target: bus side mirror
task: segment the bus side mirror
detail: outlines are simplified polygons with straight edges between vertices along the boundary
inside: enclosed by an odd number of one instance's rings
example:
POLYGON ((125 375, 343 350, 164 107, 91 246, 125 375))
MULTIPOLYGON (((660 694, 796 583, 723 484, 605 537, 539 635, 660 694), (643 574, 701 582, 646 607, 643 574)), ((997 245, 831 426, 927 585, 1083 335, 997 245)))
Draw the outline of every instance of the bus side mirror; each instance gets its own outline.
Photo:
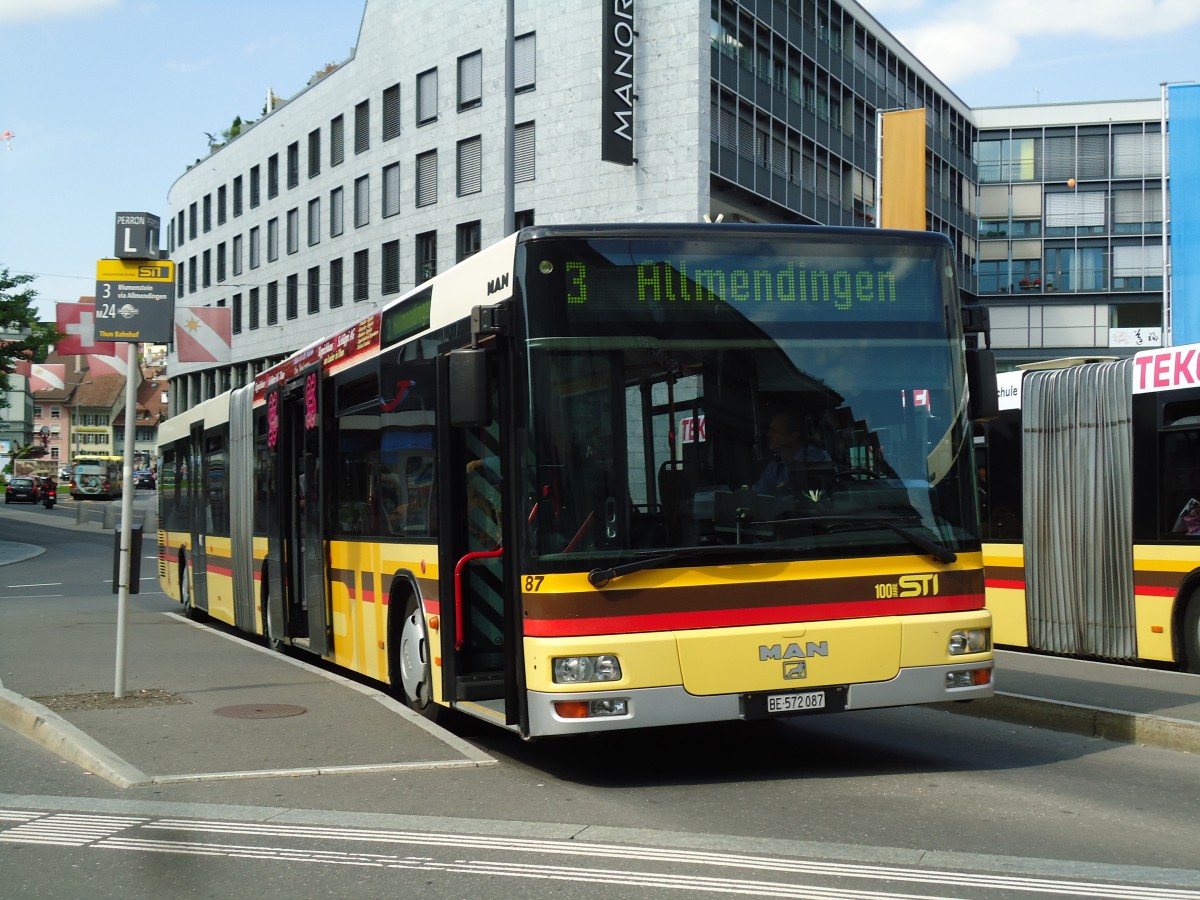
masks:
POLYGON ((999 417, 999 406, 995 356, 990 347, 990 319, 988 307, 965 303, 961 308, 965 343, 965 360, 969 399, 968 416, 973 421, 988 421, 999 417))
POLYGON ((965 357, 969 398, 968 416, 973 421, 989 421, 998 417, 999 413, 998 391, 995 358, 992 350, 981 348, 967 348, 965 357))
POLYGON ((448 357, 448 371, 450 423, 454 427, 483 427, 492 421, 489 400, 488 367, 487 351, 477 348, 462 348, 449 352, 448 357))

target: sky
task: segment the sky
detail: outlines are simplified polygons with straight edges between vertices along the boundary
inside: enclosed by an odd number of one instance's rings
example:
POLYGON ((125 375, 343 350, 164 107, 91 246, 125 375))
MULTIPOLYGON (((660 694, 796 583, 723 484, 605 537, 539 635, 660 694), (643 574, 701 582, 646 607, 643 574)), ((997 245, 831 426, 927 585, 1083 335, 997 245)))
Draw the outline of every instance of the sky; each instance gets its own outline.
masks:
MULTIPOLYGON (((0 130, 13 136, 0 142, 0 269, 33 275, 41 318, 53 322, 55 302, 72 302, 94 293, 96 260, 114 255, 115 214, 120 211, 150 212, 166 221, 168 190, 187 167, 208 154, 209 134, 219 139, 235 118, 259 119, 268 89, 285 99, 301 91, 316 71, 349 57, 357 41, 364 0, 0 0, 0 130)), ((861 0, 863 6, 971 107, 1160 97, 1161 82, 1200 81, 1200 0, 861 0)))

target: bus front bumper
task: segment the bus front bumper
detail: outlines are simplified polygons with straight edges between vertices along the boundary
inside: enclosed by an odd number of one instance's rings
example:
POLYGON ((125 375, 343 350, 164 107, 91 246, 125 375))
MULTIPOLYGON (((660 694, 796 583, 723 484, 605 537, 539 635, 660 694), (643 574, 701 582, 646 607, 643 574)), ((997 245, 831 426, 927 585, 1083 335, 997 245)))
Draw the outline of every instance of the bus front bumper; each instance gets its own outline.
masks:
MULTIPOLYGON (((746 719, 747 695, 737 693, 706 696, 690 694, 681 685, 650 688, 562 693, 530 691, 528 695, 530 737, 567 735, 603 731, 746 719), (615 708, 625 710, 618 714, 577 716, 577 712, 592 701, 624 701, 615 708), (562 709, 572 710, 572 715, 560 715, 562 709)), ((961 687, 947 687, 948 676, 966 668, 991 672, 992 661, 982 663, 956 664, 904 669, 888 681, 853 684, 845 688, 845 711, 981 699, 994 695, 990 676, 987 683, 961 687)), ((820 714, 820 709, 782 714, 800 716, 820 714)), ((813 686, 812 692, 833 686, 813 686)))

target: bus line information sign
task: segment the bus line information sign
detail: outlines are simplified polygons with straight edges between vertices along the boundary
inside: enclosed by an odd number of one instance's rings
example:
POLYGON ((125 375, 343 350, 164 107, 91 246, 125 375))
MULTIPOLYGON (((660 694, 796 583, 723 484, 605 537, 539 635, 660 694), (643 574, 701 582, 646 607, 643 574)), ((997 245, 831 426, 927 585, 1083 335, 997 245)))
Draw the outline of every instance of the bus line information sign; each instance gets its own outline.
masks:
POLYGON ((110 342, 147 342, 166 343, 172 341, 175 263, 166 260, 106 259, 97 262, 94 340, 110 342))

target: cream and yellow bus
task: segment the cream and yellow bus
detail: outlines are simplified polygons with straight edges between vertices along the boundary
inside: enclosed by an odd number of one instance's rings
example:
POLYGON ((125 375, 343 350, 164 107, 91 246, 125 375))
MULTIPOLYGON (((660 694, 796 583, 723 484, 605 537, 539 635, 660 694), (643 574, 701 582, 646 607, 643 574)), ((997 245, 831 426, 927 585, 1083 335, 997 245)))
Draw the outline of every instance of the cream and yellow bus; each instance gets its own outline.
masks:
POLYGON ((999 376, 1001 415, 981 430, 979 454, 988 474, 983 499, 988 605, 995 619, 995 643, 1015 648, 1135 664, 1164 664, 1200 673, 1200 345, 1147 349, 1130 358, 1105 361, 1068 360, 999 376))
POLYGON ((982 373, 971 396, 990 402, 985 349, 964 328, 951 245, 940 235, 869 230, 733 225, 538 226, 521 230, 257 376, 252 382, 160 425, 159 565, 162 588, 186 607, 380 681, 426 716, 452 708, 530 737, 615 729, 833 712, 987 697, 992 693, 991 616, 985 608, 967 372, 982 373), (779 430, 821 445, 821 455, 784 449, 779 430))

